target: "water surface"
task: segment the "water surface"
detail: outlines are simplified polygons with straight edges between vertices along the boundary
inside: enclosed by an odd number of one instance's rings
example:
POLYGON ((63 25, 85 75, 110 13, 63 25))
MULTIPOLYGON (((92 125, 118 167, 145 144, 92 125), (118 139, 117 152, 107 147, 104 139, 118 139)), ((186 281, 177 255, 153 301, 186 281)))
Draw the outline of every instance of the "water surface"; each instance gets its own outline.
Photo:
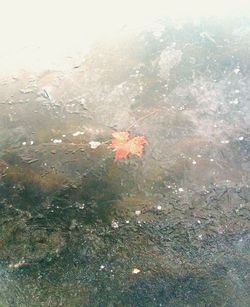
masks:
POLYGON ((164 19, 146 29, 135 31, 122 30, 119 41, 96 44, 81 62, 67 71, 45 71, 41 73, 22 72, 2 78, 0 84, 0 196, 0 246, 0 306, 249 306, 250 196, 249 180, 250 170, 250 57, 250 21, 241 19, 205 19, 198 23, 187 21, 178 23, 164 19), (142 159, 132 156, 114 163, 114 153, 108 147, 113 132, 127 130, 132 136, 144 135, 148 141, 142 159), (90 145, 90 141, 101 142, 100 146, 94 150, 90 145))

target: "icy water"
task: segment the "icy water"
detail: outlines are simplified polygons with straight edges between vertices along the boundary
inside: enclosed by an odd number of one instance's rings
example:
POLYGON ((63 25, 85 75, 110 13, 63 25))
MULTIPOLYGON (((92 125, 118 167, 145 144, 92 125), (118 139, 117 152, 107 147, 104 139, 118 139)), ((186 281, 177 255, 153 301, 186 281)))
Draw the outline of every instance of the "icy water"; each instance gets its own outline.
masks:
POLYGON ((25 71, 1 79, 0 86, 0 226, 0 306, 250 306, 250 254, 250 89, 250 21, 241 19, 208 19, 201 22, 190 21, 179 23, 163 20, 145 30, 121 32, 120 39, 113 42, 96 44, 81 62, 68 71, 45 71, 36 75, 25 71), (114 131, 127 131, 133 136, 143 135, 148 141, 141 159, 134 156, 115 162, 114 153, 108 146, 114 131))

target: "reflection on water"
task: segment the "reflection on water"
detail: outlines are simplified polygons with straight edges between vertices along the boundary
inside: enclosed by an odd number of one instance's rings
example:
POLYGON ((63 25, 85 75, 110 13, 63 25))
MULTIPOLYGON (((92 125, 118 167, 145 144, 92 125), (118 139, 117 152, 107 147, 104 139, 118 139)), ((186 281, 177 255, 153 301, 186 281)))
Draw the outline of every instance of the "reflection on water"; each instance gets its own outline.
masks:
POLYGON ((205 20, 199 24, 188 23, 176 24, 163 19, 158 30, 150 30, 126 35, 114 44, 99 44, 91 51, 82 64, 67 72, 49 71, 35 75, 25 72, 1 80, 0 87, 0 160, 0 224, 0 306, 249 306, 249 261, 250 239, 249 235, 250 191, 249 186, 250 158, 249 132, 250 112, 250 101, 249 21, 236 20, 205 20), (128 159, 114 162, 114 154, 107 146, 114 131, 128 130, 133 135, 144 135, 149 142, 141 159, 132 156, 128 159), (91 148, 89 142, 101 142, 97 148, 91 148))

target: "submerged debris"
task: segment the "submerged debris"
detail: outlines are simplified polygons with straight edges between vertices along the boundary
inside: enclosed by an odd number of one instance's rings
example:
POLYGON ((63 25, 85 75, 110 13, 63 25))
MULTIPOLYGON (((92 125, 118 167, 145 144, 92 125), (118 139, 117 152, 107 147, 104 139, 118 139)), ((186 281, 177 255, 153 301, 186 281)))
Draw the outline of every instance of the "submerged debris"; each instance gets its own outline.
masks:
POLYGON ((137 268, 133 268, 132 273, 133 274, 137 274, 141 272, 141 270, 137 268))
POLYGON ((94 141, 90 141, 89 144, 91 149, 95 149, 99 147, 101 144, 100 142, 94 141))
POLYGON ((52 142, 55 144, 61 144, 62 142, 62 140, 60 139, 54 139, 52 142))
POLYGON ((78 131, 72 134, 74 137, 81 135, 84 135, 85 132, 81 131, 78 131))
POLYGON ((118 222, 114 221, 112 221, 111 226, 113 229, 117 229, 119 226, 118 222))

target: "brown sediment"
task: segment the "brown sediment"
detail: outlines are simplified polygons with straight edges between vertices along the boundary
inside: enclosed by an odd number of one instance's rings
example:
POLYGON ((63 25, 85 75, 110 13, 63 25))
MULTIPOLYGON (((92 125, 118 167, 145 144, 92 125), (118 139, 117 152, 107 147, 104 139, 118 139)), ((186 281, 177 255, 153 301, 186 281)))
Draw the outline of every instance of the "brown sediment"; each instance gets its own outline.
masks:
POLYGON ((48 172, 44 175, 35 171, 31 169, 23 168, 15 166, 9 166, 7 171, 6 172, 5 182, 7 182, 13 184, 21 183, 23 185, 33 185, 39 187, 42 191, 46 192, 50 192, 65 185, 65 184, 70 182, 69 178, 67 178, 61 174, 55 173, 52 171, 48 172))

